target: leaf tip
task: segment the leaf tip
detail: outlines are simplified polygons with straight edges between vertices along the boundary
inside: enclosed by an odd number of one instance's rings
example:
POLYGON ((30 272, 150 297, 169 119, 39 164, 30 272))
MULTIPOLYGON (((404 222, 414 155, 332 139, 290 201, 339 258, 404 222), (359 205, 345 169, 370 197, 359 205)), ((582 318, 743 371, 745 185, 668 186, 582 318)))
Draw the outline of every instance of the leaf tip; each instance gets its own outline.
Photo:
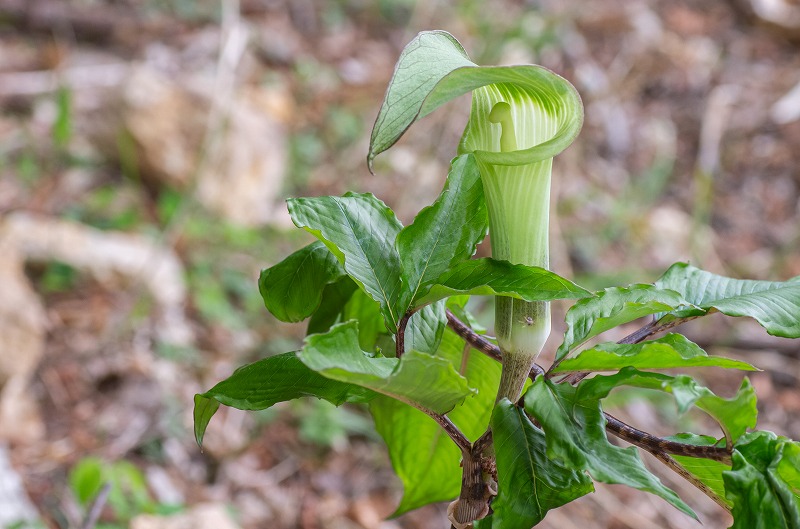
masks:
POLYGON ((216 399, 210 398, 205 394, 196 394, 194 397, 194 409, 193 413, 194 419, 194 429, 195 439, 198 445, 202 450, 204 435, 210 420, 219 408, 220 404, 216 399))

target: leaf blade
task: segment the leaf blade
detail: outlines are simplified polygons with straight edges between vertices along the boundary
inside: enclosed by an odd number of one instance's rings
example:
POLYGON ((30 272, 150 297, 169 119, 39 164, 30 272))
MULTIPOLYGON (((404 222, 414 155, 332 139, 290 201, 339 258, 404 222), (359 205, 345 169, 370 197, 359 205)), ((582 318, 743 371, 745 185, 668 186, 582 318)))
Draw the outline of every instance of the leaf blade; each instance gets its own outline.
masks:
POLYGON ((394 312, 401 288, 400 277, 401 268, 399 257, 394 247, 395 240, 402 227, 392 211, 381 201, 370 194, 348 193, 341 197, 294 198, 287 201, 289 212, 295 225, 305 229, 320 239, 336 257, 347 273, 367 293, 380 303, 388 326, 395 329, 400 316, 394 312))
POLYGON ((423 353, 434 354, 439 347, 446 325, 445 303, 442 301, 426 306, 412 315, 407 325, 404 337, 406 350, 415 350, 423 353))
POLYGON ((627 366, 614 375, 600 376, 585 380, 578 386, 585 398, 605 398, 612 389, 627 386, 666 392, 674 396, 679 412, 683 413, 693 405, 706 412, 718 423, 728 439, 733 443, 749 429, 755 427, 758 412, 755 392, 748 379, 744 378, 737 394, 728 399, 718 396, 687 375, 670 376, 665 374, 639 371, 627 366))
POLYGON ((523 411, 505 399, 497 405, 492 418, 492 429, 494 438, 498 480, 498 496, 492 503, 493 511, 493 524, 499 527, 526 529, 538 524, 550 510, 561 506, 594 490, 591 479, 583 472, 568 468, 559 462, 548 458, 544 433, 531 423, 523 411))
POLYGON ((631 447, 623 449, 609 443, 605 431, 605 422, 600 405, 601 393, 594 391, 582 391, 588 383, 596 379, 585 380, 577 387, 564 384, 555 384, 540 375, 534 382, 525 396, 525 409, 541 424, 546 436, 548 456, 560 460, 569 468, 588 471, 594 480, 614 484, 624 484, 659 496, 684 513, 697 519, 695 513, 671 490, 662 484, 659 479, 645 468, 635 448, 631 447))
POLYGON ((775 528, 796 529, 800 528, 800 498, 797 491, 800 486, 796 470, 800 460, 797 456, 800 449, 798 444, 769 432, 754 432, 742 438, 734 448, 731 470, 722 473, 728 499, 732 501, 734 521, 732 529, 760 529, 775 528), (795 470, 790 473, 782 473, 778 470, 783 466, 795 470))
POLYGON ((582 351, 575 356, 562 361, 553 372, 557 373, 575 371, 597 372, 602 371, 615 371, 628 367, 639 369, 663 369, 697 367, 715 367, 737 369, 749 371, 757 371, 755 367, 745 362, 716 356, 708 356, 704 350, 680 334, 668 334, 656 340, 634 344, 603 343, 582 351))
POLYGON ((392 515, 394 517, 427 504, 455 499, 460 489, 461 479, 460 465, 461 452, 436 422, 420 411, 388 397, 380 396, 370 403, 370 411, 375 422, 376 428, 385 441, 393 468, 403 484, 404 492, 400 503, 392 515))
POLYGON ((423 294, 428 286, 450 267, 474 254, 477 246, 485 237, 488 229, 488 219, 480 173, 472 155, 463 155, 454 159, 442 192, 433 204, 421 210, 412 223, 401 231, 397 239, 397 248, 401 259, 407 295, 401 304, 400 312, 405 312, 419 294, 423 294))
MULTIPOLYGON (((426 504, 454 499, 460 490, 461 478, 460 462, 461 452, 437 424, 418 410, 388 398, 378 397, 369 404, 378 429, 387 444, 393 467, 403 483, 404 489, 403 498, 393 517, 426 504)), ((450 330, 446 328, 435 354, 438 358, 444 359, 467 378, 468 385, 476 390, 477 394, 466 399, 449 413, 448 417, 458 426, 468 439, 477 439, 488 427, 500 377, 500 364, 487 357, 476 352, 468 352, 465 360, 465 341, 450 330)))
MULTIPOLYGON (((730 466, 718 461, 702 458, 674 455, 671 456, 687 471, 703 483, 720 498, 720 499, 730 507, 731 503, 726 497, 725 489, 722 474, 725 470, 730 470, 730 466)), ((719 446, 719 441, 713 437, 693 434, 689 433, 682 433, 668 437, 666 439, 682 443, 703 446, 719 446)))
POLYGON ((671 290, 658 288, 652 285, 638 284, 627 287, 608 288, 597 293, 595 297, 580 300, 568 310, 565 320, 567 325, 564 341, 557 350, 556 359, 560 360, 570 353, 574 348, 591 338, 609 329, 642 317, 672 310, 687 303, 680 294, 671 290))
POLYGON ((259 290, 267 309, 278 319, 285 322, 299 322, 310 316, 319 308, 322 301, 324 288, 344 277, 346 273, 333 254, 321 242, 317 241, 295 252, 279 263, 261 271, 258 282, 259 290))
POLYGON ((487 258, 483 258, 460 262, 440 276, 427 294, 415 302, 416 307, 447 297, 458 295, 502 295, 530 301, 548 301, 558 299, 578 299, 592 296, 592 294, 579 286, 543 268, 528 266, 487 258))
POLYGON ((800 276, 784 282, 740 280, 714 274, 683 263, 676 263, 670 267, 656 283, 659 287, 671 289, 679 292, 696 307, 674 312, 673 316, 684 317, 702 315, 713 309, 732 317, 752 317, 772 335, 789 338, 800 338, 800 320, 797 316, 800 312, 800 276))
POLYGON ((276 403, 308 396, 324 399, 338 406, 345 402, 364 401, 374 395, 369 391, 357 386, 328 379, 314 372, 301 363, 294 352, 290 352, 260 360, 237 369, 233 374, 204 393, 195 395, 194 419, 196 440, 200 445, 209 422, 221 404, 243 410, 260 410, 268 408, 276 403))
POLYGON ((380 357, 369 358, 359 347, 357 323, 352 321, 334 326, 328 333, 309 336, 298 357, 307 367, 325 377, 347 383, 354 384, 391 397, 412 406, 442 414, 446 413, 472 393, 465 379, 457 373, 449 362, 414 350, 408 351, 399 359, 380 357))

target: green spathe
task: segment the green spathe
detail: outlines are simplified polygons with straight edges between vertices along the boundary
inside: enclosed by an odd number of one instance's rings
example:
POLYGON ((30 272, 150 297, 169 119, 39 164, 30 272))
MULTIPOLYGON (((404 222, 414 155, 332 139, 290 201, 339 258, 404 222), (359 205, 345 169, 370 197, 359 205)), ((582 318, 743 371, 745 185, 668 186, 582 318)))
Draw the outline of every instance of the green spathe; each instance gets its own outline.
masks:
MULTIPOLYGON (((552 157, 566 147, 579 129, 582 121, 582 107, 579 97, 569 83, 551 72, 543 70, 538 75, 551 82, 536 84, 504 82, 481 87, 474 91, 471 115, 460 145, 460 151, 473 153, 481 174, 487 204, 493 257, 517 264, 547 268, 549 264, 549 210, 552 164, 552 157), (554 140, 560 149, 542 149, 542 145, 551 145, 554 140)), ((498 397, 517 398, 532 363, 541 350, 550 333, 550 311, 547 302, 528 302, 499 296, 496 300, 495 333, 504 355, 505 372, 498 397)))

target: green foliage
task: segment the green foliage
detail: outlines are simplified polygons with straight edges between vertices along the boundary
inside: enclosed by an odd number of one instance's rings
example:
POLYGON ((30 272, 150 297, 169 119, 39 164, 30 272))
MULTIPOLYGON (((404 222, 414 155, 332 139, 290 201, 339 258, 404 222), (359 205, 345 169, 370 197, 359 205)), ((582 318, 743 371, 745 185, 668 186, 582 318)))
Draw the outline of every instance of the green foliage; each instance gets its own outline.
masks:
POLYGON ((726 493, 733 506, 734 524, 731 529, 787 527, 793 529, 800 528, 800 444, 768 432, 755 432, 744 437, 734 447, 732 469, 722 472, 726 493))
POLYGON ((695 516, 692 510, 671 490, 663 485, 660 480, 645 468, 635 448, 631 447, 623 449, 611 444, 607 439, 600 401, 616 384, 606 384, 610 377, 600 377, 584 381, 577 387, 564 384, 556 384, 539 376, 525 395, 525 408, 542 426, 547 442, 547 455, 552 459, 561 461, 569 468, 587 471, 597 481, 613 484, 622 484, 660 496, 685 513, 695 516))
POLYGON ((639 369, 659 369, 701 367, 712 367, 731 368, 752 371, 757 369, 745 362, 719 357, 710 357, 703 349, 680 334, 668 334, 661 338, 643 343, 631 344, 603 343, 582 351, 576 357, 562 361, 553 372, 581 371, 594 372, 619 370, 629 366, 639 369))
POLYGON ((63 86, 57 90, 56 94, 57 112, 55 121, 53 125, 52 133, 54 142, 58 148, 65 149, 68 145, 72 135, 72 95, 70 90, 63 86))
POLYGON ((370 411, 373 416, 377 430, 386 443, 393 467, 404 486, 404 495, 394 514, 396 516, 433 502, 450 500, 458 494, 461 477, 459 462, 461 458, 461 452, 435 421, 422 412, 399 401, 384 397, 379 397, 370 403, 370 411))
POLYGON ((676 263, 655 283, 658 287, 679 291, 693 306, 674 311, 670 316, 683 317, 693 317, 717 311, 729 316, 754 318, 772 335, 790 338, 800 338, 800 320, 797 316, 800 312, 800 276, 785 282, 738 280, 721 276, 698 269, 685 263, 676 263))
POLYGON ((594 490, 591 479, 582 471, 551 458, 548 454, 544 432, 533 424, 523 411, 504 399, 495 409, 492 425, 497 453, 497 469, 499 494, 493 505, 494 510, 493 523, 500 527, 525 529, 533 526, 542 520, 550 509, 557 508, 594 490))
POLYGON ((52 261, 46 265, 44 272, 40 280, 41 288, 46 292, 62 292, 72 289, 77 282, 79 274, 77 270, 71 266, 65 263, 57 261, 52 261))
POLYGON ((174 512, 180 506, 172 506, 160 505, 150 496, 144 476, 134 464, 126 460, 122 460, 109 463, 95 457, 87 457, 80 460, 72 469, 68 477, 69 485, 78 502, 86 510, 98 496, 105 486, 109 488, 107 502, 114 514, 116 520, 121 523, 125 523, 138 514, 147 513, 161 513, 174 512))
POLYGON ((684 375, 672 376, 659 373, 642 372, 628 366, 611 376, 598 376, 583 382, 579 387, 605 398, 612 389, 628 386, 666 392, 674 396, 679 413, 684 413, 694 406, 704 411, 717 421, 728 439, 732 442, 744 434, 747 429, 755 426, 757 414, 755 393, 748 380, 744 379, 740 388, 734 397, 727 399, 717 396, 707 388, 700 385, 692 377, 684 375))
MULTIPOLYGON (((545 68, 529 65, 509 67, 480 67, 468 59, 465 51, 452 35, 442 31, 422 32, 406 46, 399 59, 372 133, 368 158, 370 164, 376 155, 386 150, 394 144, 413 122, 429 114, 448 101, 483 86, 501 86, 511 92, 510 97, 530 98, 548 114, 557 116, 557 133, 539 144, 511 153, 476 152, 485 163, 513 165, 544 160, 555 156, 573 141, 582 124, 583 111, 579 96, 570 85, 545 68)), ((476 122, 468 131, 470 137, 479 134, 479 128, 485 128, 483 123, 476 122)))
POLYGON ((400 292, 400 263, 398 254, 394 249, 394 242, 402 227, 392 211, 382 202, 370 194, 349 193, 342 197, 326 197, 291 199, 287 201, 290 215, 297 226, 304 228, 322 241, 343 266, 348 275, 366 292, 380 303, 388 327, 395 328, 401 316, 397 312, 397 303, 400 292))
MULTIPOLYGON (((403 270, 401 279, 406 286, 404 299, 400 306, 407 308, 444 274, 453 266, 467 259, 474 254, 477 246, 486 236, 488 221, 480 175, 471 157, 466 155, 454 159, 442 192, 432 205, 422 209, 414 220, 413 224, 403 229, 397 237, 396 243, 403 270)), ((419 301, 416 306, 427 303, 419 301)))
MULTIPOLYGON (((719 498, 729 506, 731 502, 725 498, 725 489, 722 477, 722 473, 730 469, 730 465, 718 461, 707 459, 674 455, 673 458, 686 470, 715 492, 719 498)), ((721 441, 706 435, 699 435, 687 433, 679 433, 666 439, 688 444, 702 446, 719 446, 721 441)))
POLYGON ((322 446, 343 449, 347 446, 347 438, 351 435, 358 435, 375 436, 373 424, 368 418, 345 407, 336 407, 323 399, 303 403, 308 405, 301 410, 293 409, 293 414, 299 418, 299 435, 302 440, 314 443, 322 446))
MULTIPOLYGON (((293 222, 319 239, 261 273, 258 285, 265 306, 278 319, 289 322, 309 321, 303 349, 273 356, 243 367, 208 391, 195 396, 195 434, 199 444, 220 404, 247 410, 264 410, 277 403, 309 396, 324 400, 300 427, 305 437, 329 446, 340 443, 344 435, 364 431, 339 422, 330 405, 367 404, 405 491, 395 516, 432 502, 454 499, 481 503, 469 515, 492 511, 477 527, 524 529, 538 524, 546 513, 593 490, 593 481, 624 485, 659 496, 690 517, 693 509, 645 467, 636 447, 621 448, 609 442, 604 405, 612 392, 645 390, 674 399, 678 413, 699 409, 717 422, 722 435, 680 433, 658 443, 640 433, 625 439, 663 455, 675 452, 674 459, 719 503, 730 507, 736 527, 800 528, 800 444, 756 428, 756 394, 746 377, 734 397, 720 397, 687 374, 658 371, 710 367, 751 371, 757 368, 744 361, 711 356, 681 334, 654 335, 692 319, 714 313, 755 318, 771 335, 800 338, 800 277, 784 282, 749 281, 723 277, 678 262, 654 284, 634 284, 592 292, 545 269, 492 258, 471 259, 487 232, 490 212, 484 164, 515 166, 545 161, 567 146, 581 126, 580 100, 567 82, 539 67, 477 67, 450 34, 426 31, 404 49, 373 130, 368 161, 387 149, 417 120, 458 95, 480 89, 459 155, 454 158, 440 196, 404 228, 388 206, 369 193, 288 200, 293 222), (535 365, 522 400, 515 403, 496 397, 505 373, 497 357, 511 365, 512 352, 462 326, 447 309, 471 325, 475 321, 465 308, 470 296, 488 296, 541 304, 558 299, 577 300, 566 314, 566 330, 549 371, 535 365), (500 145, 502 128, 488 124, 481 110, 486 98, 503 96, 524 107, 537 105, 554 135, 516 152, 478 150, 475 145, 500 145), (580 347, 607 331, 647 316, 651 321, 621 342, 580 347), (573 386, 560 378, 559 373, 594 373, 573 386), (461 464, 483 472, 462 475, 461 464), (490 496, 496 478, 497 497, 490 496)), ((89 464, 75 479, 75 489, 88 498, 102 480, 89 464)), ((527 119, 535 110, 522 107, 515 119, 527 119)), ((524 317, 514 325, 533 326, 524 317)))
MULTIPOLYGON (((379 432, 385 441, 395 470, 403 483, 405 492, 395 516, 432 502, 452 499, 457 494, 460 481, 460 467, 461 453, 452 441, 433 420, 421 412, 392 399, 378 398, 370 403, 370 409, 379 432)), ((477 439, 485 430, 489 423, 496 390, 500 376, 500 365, 483 355, 465 352, 465 341, 449 329, 444 332, 436 355, 447 360, 466 377, 468 385, 477 392, 454 408, 448 416, 469 439, 477 439)))
POLYGON ((658 289, 652 285, 634 285, 627 287, 608 288, 597 293, 595 297, 579 301, 567 312, 566 319, 567 329, 564 341, 556 353, 558 359, 562 359, 576 347, 593 337, 613 328, 640 318, 661 312, 669 311, 686 303, 676 291, 658 289))
POLYGON ((324 290, 329 284, 336 282, 346 274, 335 257, 321 242, 318 241, 297 251, 277 265, 261 272, 259 280, 259 288, 266 306, 275 317, 286 322, 296 322, 304 320, 316 312, 322 302, 324 290), (293 295, 292 292, 301 292, 305 295, 293 295))
POLYGON ((348 401, 361 401, 370 397, 370 392, 353 385, 339 382, 322 376, 307 368, 297 357, 295 353, 285 353, 256 362, 240 368, 229 377, 206 392, 195 396, 194 418, 196 440, 201 445, 207 424, 219 408, 219 403, 245 410, 260 410, 268 408, 278 402, 286 401, 306 396, 321 398, 338 405, 348 401))
POLYGON ((466 379, 457 373, 449 361, 413 350, 406 352, 400 359, 377 356, 370 357, 361 350, 358 343, 357 323, 352 321, 334 326, 327 334, 309 336, 304 349, 296 355, 310 369, 330 379, 356 385, 391 397, 414 407, 444 414, 473 392, 468 386, 466 379))
POLYGON ((499 261, 488 258, 462 261, 440 276, 427 294, 417 300, 416 305, 420 306, 443 298, 460 295, 497 295, 530 301, 549 301, 559 299, 576 299, 592 296, 589 292, 568 280, 542 268, 510 263, 506 261, 499 261))

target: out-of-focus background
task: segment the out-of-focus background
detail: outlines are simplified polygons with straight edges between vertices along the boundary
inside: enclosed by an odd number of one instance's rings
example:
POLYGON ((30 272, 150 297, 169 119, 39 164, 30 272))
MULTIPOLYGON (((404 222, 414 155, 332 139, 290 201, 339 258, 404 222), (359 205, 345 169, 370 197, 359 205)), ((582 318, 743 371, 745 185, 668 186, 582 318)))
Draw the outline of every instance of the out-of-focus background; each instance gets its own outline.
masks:
MULTIPOLYGON (((465 100, 449 105, 412 127, 406 138, 376 161, 376 176, 369 175, 365 162, 369 132, 400 49, 421 29, 450 30, 480 64, 539 63, 572 80, 584 99, 587 120, 580 138, 554 164, 552 269, 591 288, 653 280, 672 262, 683 260, 734 277, 785 279, 800 273, 800 5, 790 0, 464 1, 425 0, 0 0, 0 527, 82 528, 100 484, 112 484, 96 527, 145 529, 314 528, 445 528, 445 507, 438 504, 387 522, 402 490, 364 410, 310 401, 290 402, 258 414, 222 409, 210 424, 203 452, 194 443, 191 427, 192 396, 221 380, 243 363, 298 347, 305 326, 280 324, 263 309, 255 282, 259 271, 312 239, 291 226, 282 200, 287 196, 374 192, 407 221, 438 194, 469 110, 465 100)), ((766 368, 750 377, 760 394, 761 427, 799 437, 798 344, 768 337, 755 325, 715 317, 684 329, 697 343, 766 368)), ((694 523, 656 498, 623 488, 598 485, 598 491, 547 517, 542 528, 686 528, 694 523)), ((696 417, 678 418, 669 401, 621 397, 614 412, 640 428, 662 434, 703 423, 696 417)), ((707 529, 728 527, 730 518, 677 477, 662 475, 695 507, 707 529)), ((708 370, 696 373, 714 389, 731 393, 742 379, 740 374, 708 370)))

